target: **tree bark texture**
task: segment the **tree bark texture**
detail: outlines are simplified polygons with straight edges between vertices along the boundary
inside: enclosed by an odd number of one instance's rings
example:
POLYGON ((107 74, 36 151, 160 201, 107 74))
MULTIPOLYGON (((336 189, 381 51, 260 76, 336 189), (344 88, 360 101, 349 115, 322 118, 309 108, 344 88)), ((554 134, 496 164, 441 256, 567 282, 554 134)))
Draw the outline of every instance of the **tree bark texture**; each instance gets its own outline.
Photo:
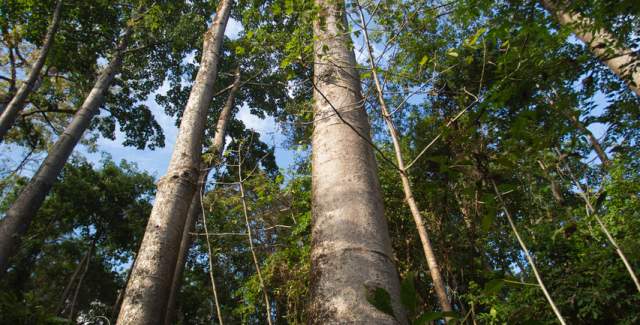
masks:
POLYGON ((27 230, 32 219, 42 204, 46 196, 53 185, 75 147, 90 124, 93 117, 98 114, 106 93, 112 81, 122 66, 122 61, 131 29, 127 29, 122 39, 117 46, 115 54, 109 63, 100 73, 93 87, 80 108, 74 116, 71 122, 57 140, 35 174, 7 211, 4 219, 0 220, 0 274, 4 273, 8 266, 9 258, 15 254, 21 237, 27 230))
POLYGON ((63 0, 59 0, 56 5, 51 23, 48 27, 40 52, 26 80, 20 87, 9 103, 2 111, 0 118, 0 144, 9 130, 15 122, 20 112, 24 107, 27 98, 31 92, 38 78, 46 60, 49 50, 52 44, 59 25, 61 9, 63 0))
POLYGON ((164 319, 172 281, 188 210, 197 186, 198 170, 200 166, 203 135, 207 113, 213 97, 214 84, 217 76, 219 57, 225 30, 233 0, 224 0, 219 3, 213 23, 205 34, 201 61, 199 69, 186 105, 174 149, 166 175, 159 181, 155 201, 141 246, 129 280, 117 324, 160 324, 164 319))
MULTIPOLYGON (((190 234, 195 228, 195 226, 201 214, 201 200, 200 193, 196 192, 191 202, 187 215, 180 245, 180 249, 174 272, 166 312, 165 321, 165 325, 174 324, 176 313, 176 300, 179 293, 184 269, 188 252, 192 244, 192 235, 190 234)), ((222 157, 225 142, 226 130, 229 121, 232 116, 233 109, 235 105, 235 97, 241 85, 240 72, 238 68, 235 73, 235 79, 224 106, 220 113, 217 123, 214 139, 211 147, 209 151, 215 154, 217 159, 214 164, 222 157)), ((198 182, 198 188, 204 190, 211 166, 203 163, 200 172, 198 182)))
POLYGON ((552 0, 541 0, 542 4, 558 21, 562 26, 570 26, 573 30, 574 34, 587 45, 592 53, 600 60, 609 67, 611 71, 624 81, 633 92, 640 96, 640 67, 637 63, 639 59, 632 49, 617 45, 617 40, 608 30, 600 29, 592 32, 593 20, 583 17, 577 13, 573 13, 563 10, 561 2, 552 0))
POLYGON ((392 324, 405 323, 406 317, 399 303, 399 279, 394 263, 384 210, 374 153, 370 141, 370 128, 362 96, 359 76, 349 34, 343 1, 325 0, 316 0, 321 15, 314 25, 314 128, 312 138, 312 210, 313 214, 311 264, 311 301, 309 324, 392 324), (378 287, 385 289, 391 297, 395 318, 376 309, 366 298, 367 288, 378 287))

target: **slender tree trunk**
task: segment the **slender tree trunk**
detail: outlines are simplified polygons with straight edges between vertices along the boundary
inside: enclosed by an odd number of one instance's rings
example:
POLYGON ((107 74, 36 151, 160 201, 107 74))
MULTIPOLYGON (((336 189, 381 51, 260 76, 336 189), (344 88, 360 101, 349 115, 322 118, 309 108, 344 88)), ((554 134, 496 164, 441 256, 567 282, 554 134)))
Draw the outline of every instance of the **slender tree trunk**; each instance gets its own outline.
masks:
POLYGON ((76 310, 76 305, 78 296, 83 283, 89 268, 91 258, 94 252, 96 243, 98 237, 96 236, 92 242, 91 246, 87 255, 87 259, 86 259, 83 271, 78 281, 69 309, 69 320, 74 321, 76 310))
POLYGON ((358 8, 360 16, 371 69, 377 93, 377 97, 381 107, 383 117, 385 121, 392 140, 395 152, 397 165, 399 169, 399 173, 402 183, 406 202, 409 207, 418 231, 421 242, 436 294, 440 305, 443 311, 453 311, 446 292, 446 288, 425 224, 413 194, 411 184, 405 168, 400 141, 400 137, 388 110, 383 94, 383 90, 376 71, 377 69, 370 42, 366 25, 366 21, 362 9, 358 3, 358 8))
POLYGON ((613 237, 593 206, 590 201, 588 194, 587 194, 589 190, 587 186, 583 187, 582 185, 574 175, 570 168, 567 165, 567 169, 576 187, 580 189, 580 192, 578 193, 584 201, 587 214, 587 216, 593 215, 602 230, 612 246, 615 248, 616 252, 622 261, 637 289, 640 293, 640 281, 637 276, 632 266, 629 262, 626 256, 613 237))
POLYGON ((190 204, 197 187, 198 169, 200 165, 203 133, 207 114, 213 95, 213 88, 217 74, 219 57, 225 30, 233 0, 223 0, 219 3, 214 21, 204 36, 204 42, 200 67, 186 106, 167 174, 159 181, 155 201, 141 246, 126 291, 117 324, 158 324, 163 322, 171 288, 171 284, 180 248, 181 239, 185 225, 185 221, 190 204))
POLYGON ((62 294, 56 311, 56 315, 61 315, 65 307, 67 299, 70 293, 74 283, 75 283, 77 278, 84 266, 87 260, 92 252, 93 246, 92 246, 83 257, 77 266, 75 270, 67 284, 62 294))
MULTIPOLYGON (((120 289, 115 301, 113 308, 112 308, 110 320, 114 321, 117 319, 124 296, 124 288, 120 289)), ((124 285, 126 286, 126 285, 129 281, 131 275, 132 267, 132 265, 128 270, 124 285)), ((135 262, 135 257, 134 259, 134 264, 135 262)))
POLYGON ((406 323, 406 317, 399 303, 399 279, 394 263, 384 210, 374 153, 371 145, 369 121, 364 106, 359 76, 348 30, 344 1, 326 0, 316 0, 320 17, 313 23, 315 60, 313 83, 314 89, 314 128, 312 138, 312 210, 313 214, 311 264, 311 298, 309 324, 361 323, 366 324, 389 324, 406 323), (396 319, 376 309, 366 298, 366 288, 380 287, 390 293, 396 319))
MULTIPOLYGON (((520 235, 509 212, 500 192, 498 188, 493 180, 490 181, 492 185, 499 203, 502 207, 503 211, 514 234, 528 262, 541 289, 553 311, 561 324, 565 325, 566 323, 558 308, 549 293, 539 273, 532 256, 531 256, 527 247, 520 235)), ((520 266, 522 271, 524 270, 523 266, 520 266)))
POLYGON ((126 286, 130 279, 133 267, 137 258, 137 253, 139 250, 141 243, 142 239, 139 239, 136 247, 133 262, 127 271, 127 275, 124 283, 124 287, 120 289, 117 297, 111 312, 110 320, 115 323, 117 319, 124 296, 126 286))
POLYGON ((8 266, 9 258, 14 255, 21 237, 27 230, 32 219, 42 204, 45 198, 75 147, 90 124, 91 120, 98 112, 107 91, 114 77, 120 69, 130 30, 127 29, 115 52, 114 56, 107 66, 101 71, 93 87, 80 108, 74 116, 71 122, 60 136, 35 174, 30 181, 7 211, 5 218, 0 221, 0 274, 4 273, 8 266))
MULTIPOLYGON (((208 272, 210 279, 217 317, 220 325, 224 325, 224 322, 218 297, 217 291, 214 274, 213 261, 213 253, 206 218, 204 218, 204 210, 203 215, 202 222, 205 233, 205 240, 207 248, 207 257, 209 269, 208 272)), ((201 209, 205 208, 201 205, 201 209)), ((212 314, 213 316, 213 309, 212 314)))
MULTIPOLYGON (((194 194, 186 219, 180 245, 180 249, 174 272, 166 311, 165 322, 166 325, 173 324, 176 313, 176 299, 180 289, 184 269, 188 252, 192 244, 192 238, 191 234, 201 214, 201 198, 198 192, 194 194)), ((235 79, 224 106, 220 113, 216 127, 216 131, 213 143, 209 151, 215 154, 218 160, 222 157, 224 146, 227 126, 228 122, 231 118, 233 110, 235 106, 235 97, 241 85, 240 71, 238 67, 235 73, 235 79)), ((211 166, 206 164, 202 164, 199 176, 198 182, 200 189, 204 189, 206 181, 208 177, 211 166)))
POLYGON ((610 70, 624 81, 633 92, 640 96, 640 67, 637 63, 639 59, 634 53, 632 49, 620 46, 617 41, 616 37, 607 30, 601 29, 593 30, 593 22, 591 19, 582 17, 581 14, 564 11, 562 7, 562 1, 552 0, 541 0, 542 4, 558 21, 562 25, 571 26, 576 36, 586 44, 594 55, 610 68, 610 70))
POLYGON ((255 248, 253 244, 253 237, 249 219, 248 210, 244 188, 244 180, 242 176, 242 147, 240 144, 238 151, 238 181, 240 192, 247 234, 247 237, 249 244, 252 257, 263 295, 266 310, 267 324, 272 325, 272 320, 271 305, 266 287, 263 279, 259 261, 258 260, 255 248))
POLYGON ((26 100, 33 88, 35 83, 46 60, 47 55, 55 37, 55 34, 58 28, 60 19, 60 14, 63 0, 58 0, 54 12, 52 20, 47 30, 44 41, 37 59, 33 65, 31 70, 26 80, 20 87, 15 95, 0 115, 0 144, 9 130, 13 125, 18 116, 20 111, 24 108, 26 100))

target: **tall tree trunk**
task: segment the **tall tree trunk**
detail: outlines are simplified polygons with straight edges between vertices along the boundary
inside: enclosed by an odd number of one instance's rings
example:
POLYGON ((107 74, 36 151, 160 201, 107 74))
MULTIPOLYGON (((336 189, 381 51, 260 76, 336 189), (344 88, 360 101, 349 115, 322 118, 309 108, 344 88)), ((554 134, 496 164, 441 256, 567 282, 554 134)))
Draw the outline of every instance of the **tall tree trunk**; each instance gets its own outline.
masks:
MULTIPOLYGON (((186 219, 180 245, 180 249, 174 272, 166 311, 165 322, 166 325, 172 324, 175 320, 176 310, 176 299, 180 289, 184 269, 188 252, 192 244, 192 237, 190 233, 194 228, 201 214, 201 200, 200 193, 194 193, 192 201, 186 219)), ((238 67, 235 73, 235 79, 224 106, 220 113, 217 124, 213 143, 209 151, 217 156, 214 165, 221 158, 223 153, 226 133, 227 124, 231 117, 235 103, 235 97, 241 85, 240 71, 238 67)), ((200 189, 203 190, 209 174, 210 169, 213 165, 208 165, 203 163, 201 167, 198 183, 200 189)))
POLYGON ((58 0, 54 12, 52 20, 47 30, 44 41, 37 59, 33 65, 31 70, 26 80, 20 87, 0 116, 0 143, 2 142, 9 129, 12 127, 16 120, 20 111, 24 108, 25 102, 38 78, 41 70, 46 60, 47 55, 55 37, 55 34, 58 28, 60 19, 60 14, 63 0, 58 0))
POLYGON ((180 243, 185 225, 185 221, 190 204, 197 187, 198 170, 200 166, 203 134, 208 110, 212 100, 215 80, 217 76, 219 57, 225 30, 233 0, 223 0, 219 3, 214 21, 205 35, 200 66, 187 103, 167 173, 159 182, 155 201, 141 246, 126 291, 117 324, 158 324, 163 322, 171 288, 171 284, 180 248, 180 243))
POLYGON ((615 36, 605 29, 597 29, 594 31, 592 19, 586 18, 577 13, 573 13, 563 10, 562 5, 562 1, 552 0, 541 0, 542 4, 558 21, 562 25, 570 26, 573 30, 575 35, 586 44, 594 55, 610 68, 610 70, 624 81, 633 92, 640 96, 640 63, 636 63, 639 59, 631 48, 627 48, 619 45, 615 36))
POLYGON ((14 255, 21 237, 27 230, 32 219, 42 204, 45 198, 75 147, 90 124, 91 120, 98 112, 107 91, 114 77, 121 68, 124 53, 131 30, 127 28, 123 37, 119 43, 112 59, 99 75, 93 87, 80 108, 74 116, 71 122, 60 136, 35 174, 30 181, 7 211, 5 218, 0 221, 0 275, 6 271, 10 257, 14 255))
POLYGON ((326 0, 316 0, 320 17, 314 23, 314 128, 312 138, 312 207, 313 217, 311 263, 311 301, 309 324, 343 323, 386 324, 406 323, 406 317, 399 303, 399 279, 394 263, 384 210, 374 153, 371 146, 369 121, 364 106, 359 76, 348 30, 344 1, 326 0), (365 288, 381 287, 390 294, 396 319, 380 311, 367 301, 365 288))
POLYGON ((400 137, 391 117, 384 98, 382 86, 378 77, 376 64, 369 38, 366 22, 362 8, 358 3, 358 8, 365 41, 368 52, 368 56, 376 90, 378 100, 380 104, 383 117, 385 121, 393 143, 399 175, 401 179, 406 202, 409 208, 417 228, 428 267, 432 278, 434 289, 438 298, 439 303, 443 311, 453 311, 448 297, 446 293, 446 288, 425 224, 413 194, 411 184, 405 166, 400 143, 400 137))

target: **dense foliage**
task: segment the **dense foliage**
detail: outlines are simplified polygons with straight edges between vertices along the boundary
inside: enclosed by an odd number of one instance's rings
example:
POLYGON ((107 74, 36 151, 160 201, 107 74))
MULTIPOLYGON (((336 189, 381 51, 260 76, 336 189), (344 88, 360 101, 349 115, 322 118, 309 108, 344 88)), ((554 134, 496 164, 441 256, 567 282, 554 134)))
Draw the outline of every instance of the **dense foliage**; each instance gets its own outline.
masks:
MULTIPOLYGON (((462 1, 346 0, 347 17, 370 121, 395 262, 402 281, 402 300, 413 324, 456 322, 464 324, 550 324, 558 322, 536 278, 536 271, 568 324, 636 324, 640 322, 640 292, 628 272, 640 270, 640 96, 628 87, 630 80, 617 76, 575 35, 576 29, 611 32, 617 46, 630 48, 637 60, 630 64, 631 71, 639 71, 640 4, 635 1, 572 1, 562 9, 590 19, 588 26, 561 25, 539 1, 476 0, 462 1), (382 114, 373 74, 382 78, 384 102, 392 109, 391 117, 400 134, 400 150, 408 166, 406 170, 430 236, 454 312, 441 313, 416 227, 409 211, 394 158, 396 153, 382 114), (534 271, 508 221, 510 217, 538 268, 534 271), (378 65, 373 71, 366 55, 365 27, 378 65), (630 263, 625 268, 620 251, 630 263)), ((91 161, 81 155, 100 149, 98 137, 123 140, 123 145, 149 150, 165 146, 165 135, 157 119, 162 110, 179 124, 199 63, 202 39, 217 1, 77 1, 64 1, 61 25, 37 89, 29 96, 28 105, 4 143, 0 163, 0 211, 6 211, 83 100, 125 28, 134 26, 133 40, 124 65, 82 144, 89 146, 73 155, 35 218, 9 270, 0 277, 0 324, 70 323, 105 324, 115 321, 126 282, 151 210, 157 179, 131 162, 91 161)), ((233 6, 232 17, 242 30, 224 41, 214 100, 210 105, 203 151, 205 161, 216 162, 202 194, 203 218, 197 222, 177 306, 178 324, 200 324, 217 322, 216 302, 226 324, 285 324, 306 324, 309 301, 311 226, 311 163, 313 37, 310 28, 320 14, 312 1, 241 1, 233 6), (208 152, 235 70, 242 75, 222 160, 208 152), (237 114, 243 110, 277 124, 278 143, 250 127, 237 114), (290 166, 276 166, 276 151, 293 161, 290 166)), ((56 1, 11 0, 0 3, 0 104, 3 109, 24 78, 41 42, 56 1)), ((389 294, 375 292, 370 302, 385 312, 389 294)))

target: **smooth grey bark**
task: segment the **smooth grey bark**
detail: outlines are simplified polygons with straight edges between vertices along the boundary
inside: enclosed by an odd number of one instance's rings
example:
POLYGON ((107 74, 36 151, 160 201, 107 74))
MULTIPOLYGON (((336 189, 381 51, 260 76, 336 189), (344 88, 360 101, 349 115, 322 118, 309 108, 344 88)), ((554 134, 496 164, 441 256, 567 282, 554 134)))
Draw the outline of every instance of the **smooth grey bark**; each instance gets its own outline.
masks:
POLYGON ((312 138, 312 210, 313 216, 311 254, 311 297, 309 324, 391 324, 406 323, 406 317, 399 303, 399 279, 394 263, 384 210, 374 153, 371 145, 369 121, 364 106, 360 82, 347 24, 344 1, 326 0, 316 0, 320 17, 314 23, 314 128, 312 138), (376 309, 366 298, 367 289, 381 287, 391 295, 395 318, 376 309))
POLYGON ((453 311, 446 291, 446 286, 439 267, 436 256, 431 243, 425 223, 413 194, 411 183, 406 170, 400 142, 400 136, 394 124, 386 104, 381 83, 378 77, 375 60, 369 39, 369 36, 363 11, 358 3, 358 7, 369 60, 378 99, 386 125, 391 137, 394 148, 399 175, 401 179, 405 196, 405 200, 410 210, 416 226, 434 287, 441 309, 446 312, 453 311))
POLYGON ((75 147, 90 124, 93 117, 98 114, 106 93, 113 79, 120 69, 131 30, 128 27, 117 47, 113 57, 106 67, 100 72, 94 85, 80 108, 53 146, 35 174, 6 212, 5 218, 0 221, 0 275, 4 274, 8 266, 9 258, 14 255, 21 237, 27 230, 32 219, 42 204, 46 196, 53 185, 75 147))
POLYGON ((213 23, 205 34, 201 61, 199 69, 184 111, 175 146, 166 175, 159 181, 155 201, 141 246, 128 283, 117 324, 161 324, 164 319, 172 281, 188 210, 197 186, 198 169, 200 165, 203 135, 208 109, 214 94, 214 84, 217 76, 219 55, 233 0, 223 0, 219 3, 213 23))
MULTIPOLYGON (((174 323, 176 315, 176 301, 180 288, 187 255, 192 243, 192 235, 190 234, 195 228, 195 226, 201 214, 201 200, 200 193, 195 193, 188 211, 182 236, 180 245, 180 249, 173 276, 164 323, 167 325, 174 323)), ((220 113, 217 123, 214 139, 209 151, 217 156, 214 165, 221 158, 223 153, 227 126, 232 114, 235 103, 235 97, 241 85, 240 71, 238 67, 235 73, 235 78, 224 106, 220 113)), ((203 191, 209 174, 210 169, 213 165, 208 165, 203 163, 201 167, 198 182, 199 189, 203 191)))
POLYGON ((55 37, 55 34, 59 25, 61 9, 63 0, 59 0, 56 5, 51 23, 48 28, 39 54, 26 80, 20 87, 7 106, 2 110, 2 114, 0 116, 0 143, 2 142, 5 136, 16 120, 21 110, 23 110, 27 98, 31 92, 40 74, 40 72, 46 60, 47 55, 55 37))
POLYGON ((603 29, 598 29, 592 32, 593 20, 583 17, 577 13, 573 13, 563 10, 561 1, 549 0, 541 0, 542 5, 556 18, 561 25, 570 26, 573 30, 574 34, 587 45, 592 53, 600 60, 609 67, 609 69, 626 83, 631 90, 640 96, 640 66, 632 63, 638 62, 639 59, 631 48, 619 46, 616 37, 607 30, 603 29))

